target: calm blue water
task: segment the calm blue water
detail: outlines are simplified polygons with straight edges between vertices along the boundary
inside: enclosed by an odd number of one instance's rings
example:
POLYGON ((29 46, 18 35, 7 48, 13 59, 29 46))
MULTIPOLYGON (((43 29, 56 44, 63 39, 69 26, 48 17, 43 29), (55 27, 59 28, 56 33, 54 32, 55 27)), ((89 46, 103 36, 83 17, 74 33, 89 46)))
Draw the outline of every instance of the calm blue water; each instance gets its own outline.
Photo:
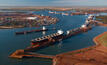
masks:
MULTIPOLYGON (((51 60, 47 59, 34 58, 26 59, 16 59, 8 58, 8 55, 15 51, 15 50, 19 49, 23 49, 30 45, 30 40, 35 38, 43 36, 42 32, 29 34, 25 35, 15 35, 14 33, 17 31, 22 31, 27 30, 36 29, 38 28, 21 28, 17 29, 0 29, 0 65, 50 65, 52 64, 51 60)), ((48 54, 55 55, 57 54, 66 52, 75 50, 83 48, 94 45, 93 38, 94 37, 104 32, 105 31, 107 31, 107 28, 105 27, 97 26, 95 27, 91 30, 85 33, 79 34, 75 36, 73 36, 70 38, 62 41, 57 44, 54 45, 40 50, 38 51, 37 52, 37 53, 48 54)), ((83 24, 84 24, 85 20, 88 17, 83 15, 69 16, 64 16, 57 14, 48 14, 48 11, 38 11, 33 13, 38 14, 42 14, 50 16, 59 18, 61 20, 55 25, 51 25, 46 27, 49 28, 57 27, 55 28, 60 29, 61 29, 65 31, 68 30, 79 27, 83 24)), ((57 31, 55 30, 51 31, 44 32, 46 33, 46 35, 53 33, 54 33, 57 31)))

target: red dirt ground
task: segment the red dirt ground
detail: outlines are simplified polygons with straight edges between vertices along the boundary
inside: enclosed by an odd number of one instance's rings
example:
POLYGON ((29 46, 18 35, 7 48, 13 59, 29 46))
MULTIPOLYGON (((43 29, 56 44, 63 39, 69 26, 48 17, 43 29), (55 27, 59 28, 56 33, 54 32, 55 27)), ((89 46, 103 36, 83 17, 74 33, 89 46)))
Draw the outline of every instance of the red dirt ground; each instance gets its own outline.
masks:
POLYGON ((107 47, 105 47, 100 43, 99 42, 97 39, 102 36, 102 35, 107 34, 107 32, 104 32, 104 33, 98 36, 93 39, 96 44, 96 45, 91 47, 78 50, 71 52, 69 52, 57 55, 53 60, 53 65, 107 65, 107 47))

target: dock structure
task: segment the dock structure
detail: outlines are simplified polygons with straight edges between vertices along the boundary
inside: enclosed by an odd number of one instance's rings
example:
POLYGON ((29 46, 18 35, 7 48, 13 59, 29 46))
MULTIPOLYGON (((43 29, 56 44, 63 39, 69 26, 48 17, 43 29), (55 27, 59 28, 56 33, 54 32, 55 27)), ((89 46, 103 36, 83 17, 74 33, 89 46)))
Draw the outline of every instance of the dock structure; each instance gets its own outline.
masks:
POLYGON ((23 50, 18 50, 16 51, 9 56, 9 57, 16 58, 21 58, 19 59, 24 58, 31 58, 35 57, 44 58, 52 59, 56 56, 50 55, 48 55, 36 53, 30 52, 26 52, 23 50))
POLYGON ((30 52, 28 53, 32 55, 26 55, 26 58, 28 56, 33 57, 46 58, 52 59, 56 56, 50 55, 41 54, 35 53, 30 52))

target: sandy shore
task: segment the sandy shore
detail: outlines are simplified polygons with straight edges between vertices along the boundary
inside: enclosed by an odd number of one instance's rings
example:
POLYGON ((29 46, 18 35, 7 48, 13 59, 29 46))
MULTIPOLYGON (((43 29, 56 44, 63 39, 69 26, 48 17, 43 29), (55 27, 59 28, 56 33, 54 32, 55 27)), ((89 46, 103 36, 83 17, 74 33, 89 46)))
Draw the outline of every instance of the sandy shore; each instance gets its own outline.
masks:
POLYGON ((102 33, 104 34, 99 35, 92 40, 96 43, 96 45, 91 47, 85 48, 78 50, 70 52, 64 53, 57 55, 56 56, 53 60, 53 65, 107 65, 107 47, 103 46, 99 40, 98 39, 104 35, 107 34, 107 32, 102 33))
POLYGON ((8 29, 19 28, 23 28, 25 26, 0 26, 0 29, 8 29))

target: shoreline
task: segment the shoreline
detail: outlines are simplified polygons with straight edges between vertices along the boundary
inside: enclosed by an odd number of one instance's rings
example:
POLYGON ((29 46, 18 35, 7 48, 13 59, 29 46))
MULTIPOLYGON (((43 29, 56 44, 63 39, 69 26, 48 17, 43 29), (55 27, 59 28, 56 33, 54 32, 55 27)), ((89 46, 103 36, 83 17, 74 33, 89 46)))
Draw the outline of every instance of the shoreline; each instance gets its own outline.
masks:
POLYGON ((107 47, 104 47, 98 40, 99 38, 106 34, 107 34, 107 32, 105 32, 93 38, 93 41, 96 43, 94 44, 96 45, 85 48, 73 51, 63 53, 56 55, 56 56, 53 60, 53 65, 68 65, 66 64, 71 65, 87 65, 85 64, 94 65, 106 65, 107 64, 106 60, 107 62, 107 58, 105 58, 105 56, 107 53, 106 49, 107 51, 107 47), (73 62, 70 62, 71 61, 73 62))
POLYGON ((0 29, 9 29, 20 28, 24 28, 24 26, 0 26, 0 29))
POLYGON ((107 34, 107 32, 105 32, 93 38, 93 42, 94 41, 96 45, 101 45, 103 44, 99 42, 101 41, 97 40, 104 35, 107 34))

